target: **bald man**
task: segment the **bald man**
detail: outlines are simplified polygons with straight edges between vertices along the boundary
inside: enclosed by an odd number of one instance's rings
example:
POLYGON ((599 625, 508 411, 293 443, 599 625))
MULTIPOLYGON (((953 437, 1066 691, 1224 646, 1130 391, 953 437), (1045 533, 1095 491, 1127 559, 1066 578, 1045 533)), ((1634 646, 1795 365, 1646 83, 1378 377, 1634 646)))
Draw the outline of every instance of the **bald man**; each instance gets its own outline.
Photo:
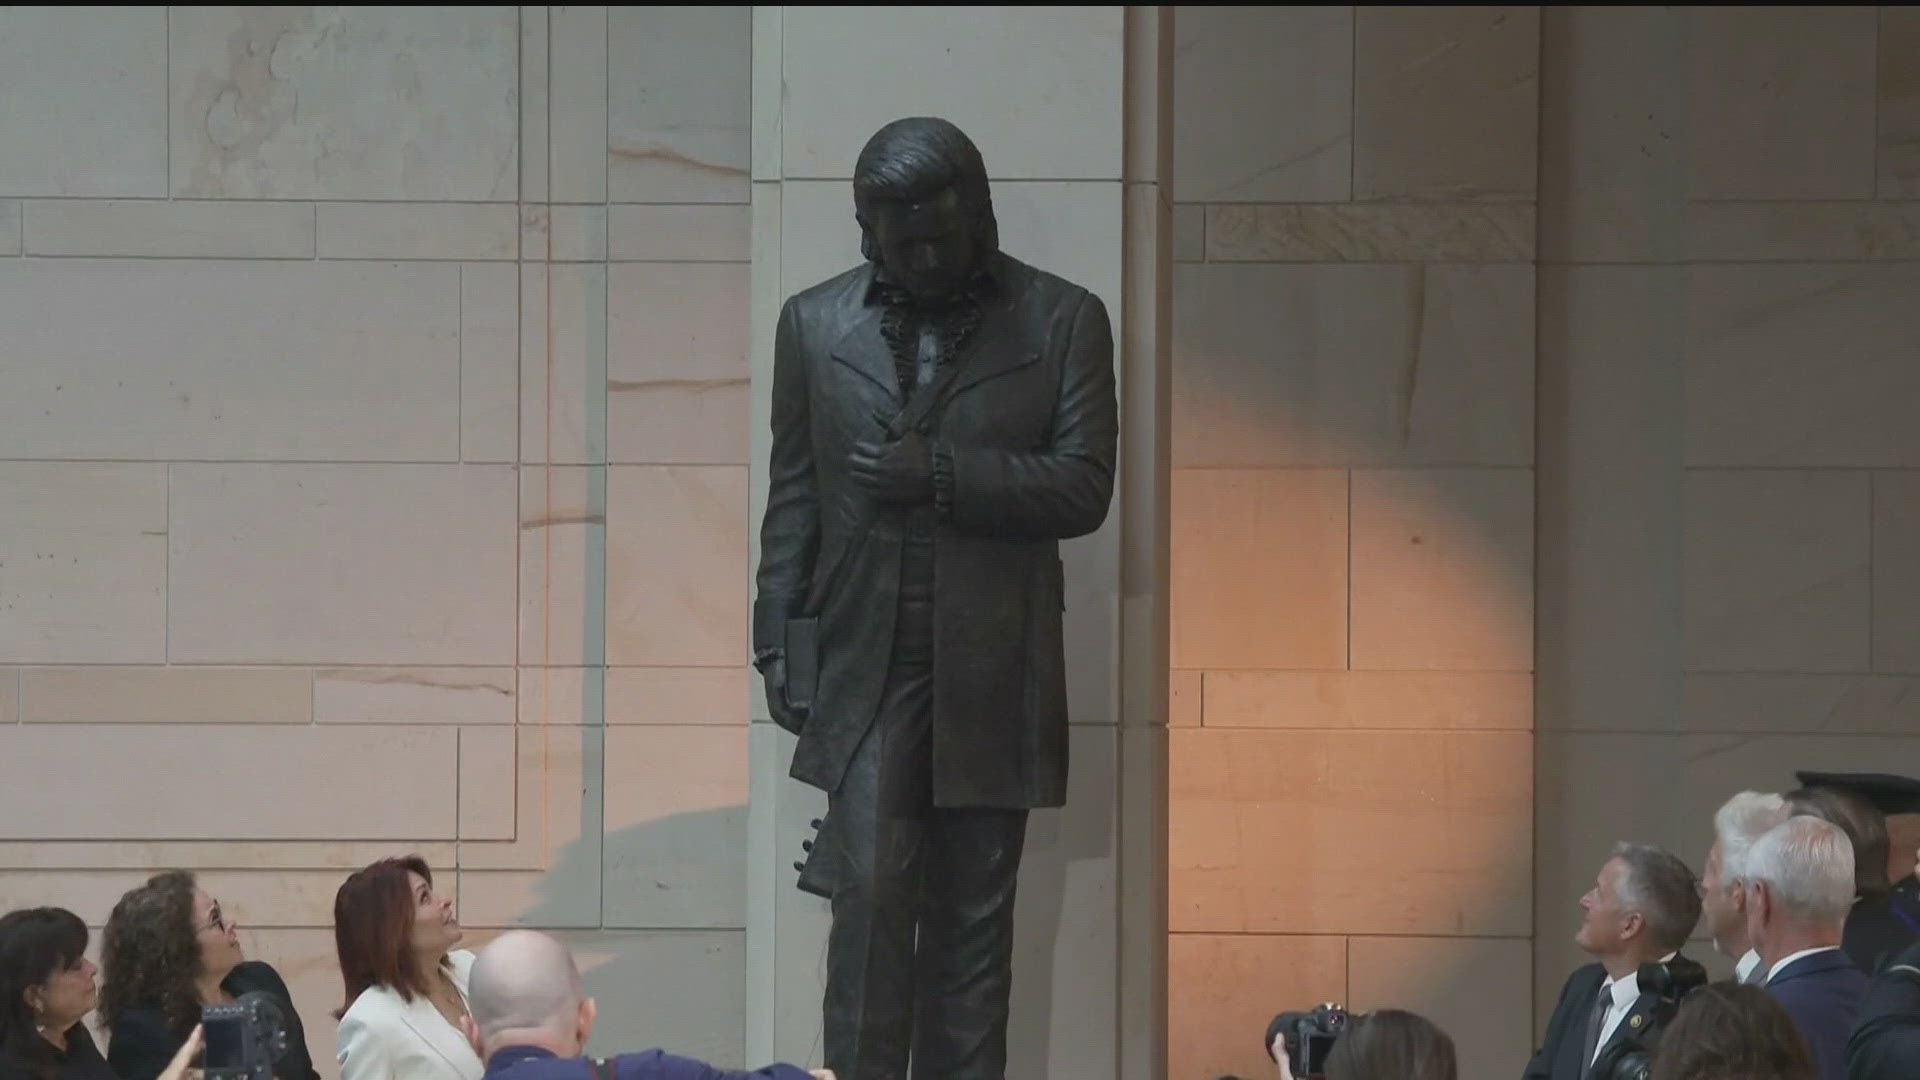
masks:
POLYGON ((482 950, 471 971, 468 992, 470 1018, 465 1022, 468 1039, 486 1066, 487 1080, 833 1080, 831 1072, 809 1072, 779 1063, 752 1073, 726 1071, 656 1049, 602 1060, 583 1056, 597 1013, 595 1001, 586 996, 571 953, 553 937, 522 930, 505 933, 482 950))

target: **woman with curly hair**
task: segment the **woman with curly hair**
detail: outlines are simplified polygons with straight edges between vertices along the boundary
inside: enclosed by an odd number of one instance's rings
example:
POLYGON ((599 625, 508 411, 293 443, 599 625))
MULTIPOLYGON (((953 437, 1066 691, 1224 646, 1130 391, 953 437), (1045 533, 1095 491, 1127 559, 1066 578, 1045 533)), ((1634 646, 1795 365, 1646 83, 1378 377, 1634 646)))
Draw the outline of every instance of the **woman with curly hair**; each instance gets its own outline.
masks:
POLYGON ((336 942, 345 995, 336 1045, 342 1080, 479 1080, 486 1069, 466 1036, 468 975, 476 957, 469 951, 454 949, 464 935, 448 898, 433 888, 431 869, 418 856, 380 860, 351 875, 337 892, 335 908, 336 942))
POLYGON ((15 911, 0 918, 0 1080, 115 1080, 114 1074, 100 1053, 82 1019, 97 1003, 96 966, 84 955, 89 935, 82 920, 68 910, 45 907, 15 911))
POLYGON ((233 920, 224 913, 218 901, 199 888, 192 873, 177 870, 158 874, 118 900, 102 934, 105 987, 99 1007, 110 1034, 108 1062, 123 1080, 155 1080, 198 1023, 203 1006, 232 1003, 248 992, 261 991, 273 996, 284 1018, 288 1046, 274 1069, 279 1080, 318 1080, 307 1049, 303 1028, 284 981, 269 964, 245 961, 233 920))

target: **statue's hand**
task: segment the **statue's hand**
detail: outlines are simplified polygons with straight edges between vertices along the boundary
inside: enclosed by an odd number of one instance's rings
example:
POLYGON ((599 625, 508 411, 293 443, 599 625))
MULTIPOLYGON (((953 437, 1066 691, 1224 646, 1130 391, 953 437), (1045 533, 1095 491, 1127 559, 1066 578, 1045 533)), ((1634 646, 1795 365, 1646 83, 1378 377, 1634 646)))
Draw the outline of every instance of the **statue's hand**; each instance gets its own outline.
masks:
POLYGON ((797 735, 805 723, 807 716, 806 710, 793 708, 788 702, 786 695, 786 673, 784 658, 772 658, 762 666, 763 681, 770 716, 780 727, 797 735))
POLYGON ((924 437, 916 431, 910 431, 899 440, 885 443, 861 442, 856 444, 849 459, 851 477, 879 501, 897 504, 917 504, 931 501, 934 496, 934 471, 931 447, 924 437))

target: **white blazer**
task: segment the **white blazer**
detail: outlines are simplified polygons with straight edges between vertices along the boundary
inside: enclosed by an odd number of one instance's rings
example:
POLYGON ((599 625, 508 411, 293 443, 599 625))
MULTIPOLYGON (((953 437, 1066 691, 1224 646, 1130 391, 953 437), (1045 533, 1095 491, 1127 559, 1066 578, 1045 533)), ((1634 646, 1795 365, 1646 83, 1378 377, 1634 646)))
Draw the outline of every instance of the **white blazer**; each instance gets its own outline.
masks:
MULTIPOLYGON (((336 1047, 342 1080, 481 1080, 485 1068, 462 1032, 448 1023, 431 1001, 421 995, 406 1003, 393 989, 376 985, 362 992, 345 1012, 338 1027, 336 1047)), ((448 953, 452 979, 462 998, 466 1000, 469 974, 476 957, 471 951, 459 950, 448 953)))

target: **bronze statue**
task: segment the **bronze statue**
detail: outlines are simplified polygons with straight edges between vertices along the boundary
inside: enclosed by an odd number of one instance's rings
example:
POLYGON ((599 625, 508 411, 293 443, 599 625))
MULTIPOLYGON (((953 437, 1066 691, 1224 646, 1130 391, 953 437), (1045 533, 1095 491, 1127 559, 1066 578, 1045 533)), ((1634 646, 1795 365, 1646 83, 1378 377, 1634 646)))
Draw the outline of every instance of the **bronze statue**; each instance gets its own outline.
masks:
POLYGON ((915 1080, 1003 1080, 1016 886, 1029 809, 1064 803, 1068 744, 1060 541, 1095 531, 1108 513, 1115 468, 1117 413, 1110 323, 1102 302, 1087 290, 1000 253, 985 166, 970 139, 946 120, 913 117, 886 125, 865 146, 854 169, 854 204, 866 263, 789 298, 776 329, 770 477, 752 639, 773 719, 800 737, 790 774, 829 793, 829 812, 803 871, 801 886, 832 899, 824 1008, 825 1064, 845 1080, 899 1080, 911 1062, 915 1080))

